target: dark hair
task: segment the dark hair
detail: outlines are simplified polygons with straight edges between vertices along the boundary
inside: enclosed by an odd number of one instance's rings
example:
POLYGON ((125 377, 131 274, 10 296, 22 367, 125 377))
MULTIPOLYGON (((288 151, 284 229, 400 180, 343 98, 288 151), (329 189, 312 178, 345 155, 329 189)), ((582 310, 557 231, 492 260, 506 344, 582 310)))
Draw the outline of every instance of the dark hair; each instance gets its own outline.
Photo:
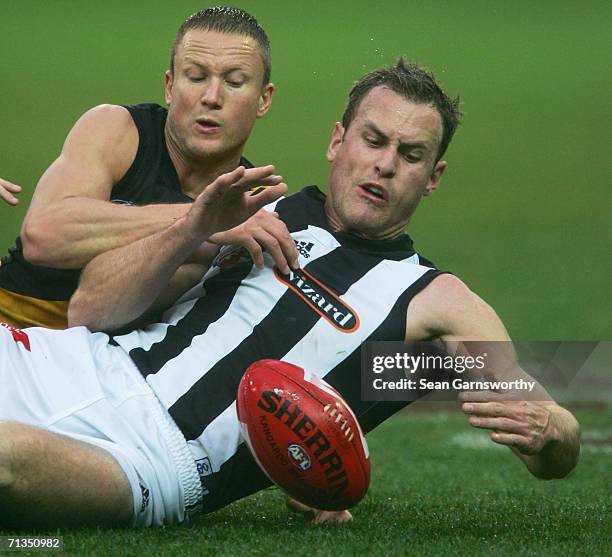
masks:
POLYGON ((211 7, 193 14, 187 18, 179 28, 172 48, 170 64, 170 72, 174 74, 174 60, 176 51, 186 32, 192 29, 207 30, 230 34, 235 33, 253 38, 260 48, 264 66, 264 84, 269 83, 271 76, 271 53, 269 40, 265 32, 254 17, 241 9, 230 7, 211 7))
POLYGON ((442 120, 443 132, 437 155, 436 162, 443 156, 452 138, 459 123, 461 115, 459 108, 459 97, 452 98, 448 97, 436 82, 432 73, 415 64, 406 62, 401 56, 395 65, 376 70, 365 75, 354 85, 349 94, 349 99, 342 120, 343 127, 347 129, 354 117, 361 102, 368 92, 378 86, 384 86, 416 103, 432 105, 439 113, 442 120))

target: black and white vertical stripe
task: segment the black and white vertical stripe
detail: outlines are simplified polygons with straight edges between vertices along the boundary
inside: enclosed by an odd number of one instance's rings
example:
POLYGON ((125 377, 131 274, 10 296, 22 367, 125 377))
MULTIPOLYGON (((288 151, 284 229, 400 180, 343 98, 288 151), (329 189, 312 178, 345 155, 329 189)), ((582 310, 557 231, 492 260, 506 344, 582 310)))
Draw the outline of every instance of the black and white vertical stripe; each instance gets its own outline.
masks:
POLYGON ((192 291, 167 316, 166 322, 113 339, 128 352, 187 439, 199 442, 209 456, 214 474, 206 480, 209 494, 203 504, 208 511, 219 507, 228 497, 241 498, 266 479, 258 475, 257 468, 242 444, 235 406, 236 389, 243 373, 252 362, 264 358, 283 359, 324 377, 344 395, 365 428, 369 430, 397 409, 397 405, 384 406, 360 401, 360 345, 367 340, 402 340, 405 333, 405 316, 410 299, 440 272, 421 265, 407 236, 396 242, 366 242, 329 231, 326 227, 321 193, 311 189, 278 202, 275 209, 287 224, 295 240, 313 244, 307 257, 301 256, 300 263, 305 270, 332 291, 357 313, 361 325, 350 333, 337 328, 313 310, 300 296, 274 275, 272 258, 266 255, 266 268, 258 269, 245 257, 232 266, 217 267, 208 273, 203 284, 192 291), (237 475, 248 469, 252 475, 241 481, 237 475))

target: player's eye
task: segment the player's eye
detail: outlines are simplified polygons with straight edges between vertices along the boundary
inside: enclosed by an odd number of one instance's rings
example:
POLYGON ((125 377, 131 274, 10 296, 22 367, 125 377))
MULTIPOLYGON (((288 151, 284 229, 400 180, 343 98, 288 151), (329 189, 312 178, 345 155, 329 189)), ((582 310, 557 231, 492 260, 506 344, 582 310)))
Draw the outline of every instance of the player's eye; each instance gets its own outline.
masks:
POLYGON ((374 147, 377 147, 382 145, 382 141, 378 138, 370 136, 365 136, 364 138, 367 144, 374 147))
POLYGON ((228 85, 233 88, 238 88, 244 85, 247 80, 246 76, 241 72, 234 72, 227 73, 225 77, 225 80, 228 85))
POLYGON ((206 76, 200 75, 190 75, 188 77, 190 81, 195 83, 204 81, 206 78, 206 76))
POLYGON ((420 153, 414 152, 406 152, 402 154, 402 157, 409 162, 414 163, 418 162, 420 161, 422 157, 421 157, 420 153))

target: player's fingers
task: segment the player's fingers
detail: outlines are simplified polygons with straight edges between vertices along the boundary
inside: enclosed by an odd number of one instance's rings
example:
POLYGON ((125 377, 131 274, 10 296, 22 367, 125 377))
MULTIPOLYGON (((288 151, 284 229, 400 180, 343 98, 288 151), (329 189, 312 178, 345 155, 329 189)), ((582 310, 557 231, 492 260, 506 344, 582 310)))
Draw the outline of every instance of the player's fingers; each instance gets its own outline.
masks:
POLYGON ((517 410, 514 403, 502 401, 497 402, 467 402, 462 404, 461 409, 465 414, 483 417, 506 417, 513 418, 517 416, 517 410))
POLYGON ((266 185, 275 185, 281 181, 282 177, 273 175, 274 167, 273 165, 248 169, 241 165, 235 169, 218 177, 204 189, 203 193, 207 199, 220 195, 228 188, 236 193, 249 189, 256 181, 261 180, 266 185))
POLYGON ((259 209, 245 224, 245 229, 253 235, 260 235, 255 237, 258 241, 263 240, 263 244, 272 254, 279 268, 283 273, 287 274, 286 264, 295 269, 299 268, 298 254, 295 243, 285 223, 279 219, 278 213, 266 211, 265 209, 259 209), (282 253, 278 254, 277 249, 280 249, 282 253))
POLYGON ((282 181, 282 177, 275 174, 273 165, 267 165, 269 166, 250 168, 245 168, 243 173, 238 180, 235 181, 232 185, 233 188, 238 188, 251 189, 259 183, 263 186, 270 185, 274 185, 280 181, 282 181))
POLYGON ((243 243, 243 247, 248 251, 256 267, 261 269, 264 267, 264 263, 263 250, 261 245, 254 239, 251 237, 246 239, 243 243))
POLYGON ((461 402, 466 402, 470 401, 477 402, 500 401, 504 400, 508 400, 508 395, 504 393, 500 393, 492 391, 486 390, 481 391, 464 391, 458 394, 458 400, 461 402))
POLYGON ((19 201, 15 196, 1 186, 0 187, 0 198, 10 205, 16 205, 20 202, 19 201))
POLYGON ((244 166, 240 166, 230 172, 221 175, 215 179, 212 183, 208 185, 198 197, 199 200, 201 198, 205 204, 211 204, 220 197, 236 183, 244 176, 246 170, 244 166))
POLYGON ((249 195, 247 198, 247 205, 250 214, 253 214, 266 205, 273 202, 282 196, 287 192, 288 188, 284 182, 269 187, 256 195, 249 195))
POLYGON ((255 196, 262 193, 271 187, 279 184, 283 181, 283 177, 279 175, 271 175, 264 178, 244 179, 244 178, 231 185, 230 190, 233 194, 248 192, 250 196, 255 196))
POLYGON ((525 425, 508 418, 486 418, 475 416, 470 416, 469 421, 470 425, 477 428, 488 429, 507 433, 524 434, 525 430, 525 425))
POLYGON ((241 181, 246 182, 251 182, 259 180, 264 180, 269 177, 275 175, 275 169, 274 165, 265 165, 267 166, 257 167, 245 169, 245 173, 241 181))
POLYGON ((283 259, 288 263, 291 268, 295 269, 299 268, 298 254, 295 242, 292 237, 285 223, 279 219, 277 213, 271 213, 261 209, 256 215, 260 227, 269 233, 276 241, 283 255, 283 259))
POLYGON ((15 193, 20 193, 22 190, 21 186, 18 185, 1 178, 0 179, 0 190, 3 188, 10 192, 15 193))
POLYGON ((315 510, 314 515, 312 522, 315 524, 330 523, 344 523, 352 521, 353 518, 351 514, 348 510, 337 511, 333 511, 315 510))
MULTIPOLYGON (((257 241, 272 257, 276 265, 283 274, 290 274, 290 269, 286 257, 280 242, 275 236, 260 228, 254 235, 254 237, 257 241)), ((262 265, 263 263, 263 257, 262 259, 262 265)))
POLYGON ((294 499, 290 498, 286 500, 287 508, 293 512, 312 516, 312 522, 316 524, 327 523, 343 523, 352 521, 353 518, 351 513, 347 510, 337 511, 326 511, 312 508, 294 499))
POLYGON ((529 440, 525 437, 519 434, 498 432, 493 431, 490 436, 492 441, 498 444, 504 445, 517 448, 520 452, 529 452, 529 440))

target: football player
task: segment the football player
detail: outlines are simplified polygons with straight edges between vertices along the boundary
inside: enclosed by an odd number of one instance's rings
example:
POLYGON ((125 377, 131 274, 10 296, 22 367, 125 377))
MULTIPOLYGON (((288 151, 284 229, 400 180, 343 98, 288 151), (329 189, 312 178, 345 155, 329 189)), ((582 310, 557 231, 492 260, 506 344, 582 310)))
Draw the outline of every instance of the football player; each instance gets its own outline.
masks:
MULTIPOLYGON (((436 191, 448 164, 442 159, 459 121, 458 101, 447 96, 427 71, 402 61, 364 76, 351 91, 343 120, 335 124, 326 156, 331 163, 327 195, 314 186, 268 205, 283 221, 300 247, 300 270, 282 270, 266 255, 264 268, 258 268, 246 250, 231 247, 222 251, 202 281, 165 313, 163 322, 112 337, 77 327, 64 331, 0 329, 0 351, 5 354, 0 369, 0 480, 0 519, 20 527, 92 524, 142 526, 175 523, 198 511, 210 512, 271 484, 245 447, 235 409, 236 388, 249 363, 266 357, 288 361, 324 378, 344 396, 367 433, 407 403, 361 401, 359 374, 362 342, 377 340, 437 340, 444 344, 460 340, 509 340, 508 334, 495 311, 454 275, 439 270, 417 252, 404 229, 422 199, 436 191)), ((238 170, 220 177, 198 197, 192 209, 168 227, 132 243, 96 256, 86 267, 70 308, 70 323, 97 329, 122 325, 112 317, 119 312, 124 323, 137 318, 155 299, 192 250, 212 233, 234 225, 237 214, 246 217, 256 200, 231 194, 238 170), (119 291, 108 286, 110 277, 124 285, 119 291)), ((580 432, 575 418, 541 390, 540 401, 493 400, 485 395, 467 395, 462 406, 472 426, 491 430, 491 441, 508 446, 538 478, 563 478, 577 465, 580 432)), ((492 377, 504 377, 506 361, 489 368, 492 377)), ((526 375, 513 361, 514 375, 526 375)))
MULTIPOLYGON (((254 168, 241 154, 256 120, 269 111, 274 91, 271 75, 270 45, 265 32, 252 16, 238 8, 208 8, 189 17, 178 30, 165 79, 167 109, 153 103, 130 106, 101 105, 84 113, 67 136, 61 154, 41 176, 15 246, 0 260, 0 320, 17 327, 36 326, 66 328, 68 301, 76 288, 81 268, 97 254, 161 231, 188 212, 190 203, 217 177, 242 165, 246 170, 235 179, 265 186, 281 183, 272 166, 254 168)), ((272 213, 262 212, 232 231, 211 238, 177 269, 167 287, 162 305, 199 280, 221 244, 237 244, 245 246, 260 265, 265 247, 285 270, 296 261, 297 254, 284 225, 272 213)), ((0 183, 0 197, 14 204, 17 187, 6 181, 0 183)))

